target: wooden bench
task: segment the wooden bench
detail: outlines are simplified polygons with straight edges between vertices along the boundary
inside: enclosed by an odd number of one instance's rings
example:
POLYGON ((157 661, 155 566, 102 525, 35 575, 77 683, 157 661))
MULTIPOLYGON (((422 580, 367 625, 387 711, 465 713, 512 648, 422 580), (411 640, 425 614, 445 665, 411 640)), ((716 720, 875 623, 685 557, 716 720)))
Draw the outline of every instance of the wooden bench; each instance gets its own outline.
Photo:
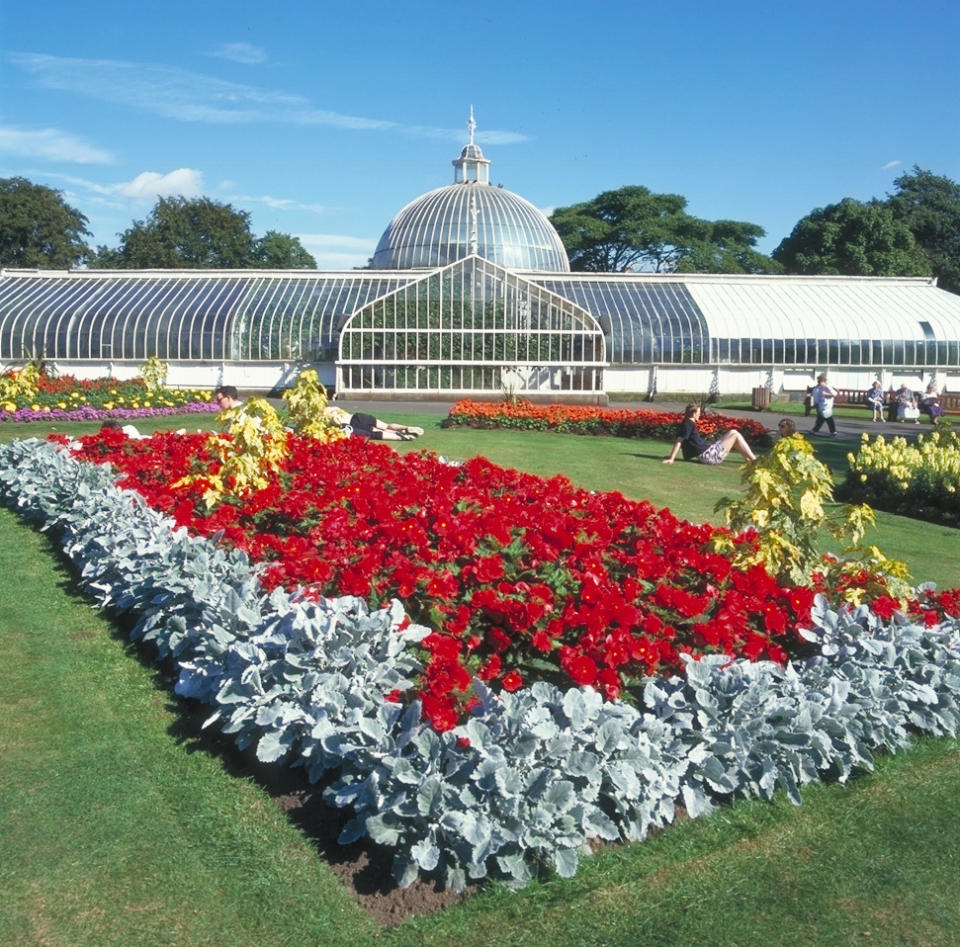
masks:
MULTIPOLYGON (((867 400, 866 390, 839 388, 834 401, 834 406, 860 406, 870 409, 867 400)), ((938 400, 944 415, 960 415, 960 393, 941 393, 938 400)), ((889 420, 896 420, 896 391, 891 387, 885 394, 885 407, 889 420)), ((812 409, 811 395, 808 391, 805 400, 805 413, 809 415, 812 409)), ((917 391, 918 399, 921 392, 917 391)))

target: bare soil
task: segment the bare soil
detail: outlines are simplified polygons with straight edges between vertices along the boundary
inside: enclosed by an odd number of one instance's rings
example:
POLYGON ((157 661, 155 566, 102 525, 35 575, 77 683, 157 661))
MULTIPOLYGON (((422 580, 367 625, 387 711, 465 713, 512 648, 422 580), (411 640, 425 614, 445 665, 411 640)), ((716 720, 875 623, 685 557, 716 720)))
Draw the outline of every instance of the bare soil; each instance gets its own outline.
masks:
POLYGON ((338 879, 361 907, 382 927, 394 926, 411 916, 429 915, 460 901, 466 894, 445 890, 438 878, 419 877, 408 888, 399 888, 392 872, 392 850, 363 839, 349 845, 340 845, 337 840, 343 826, 352 815, 351 811, 329 806, 322 798, 323 784, 309 784, 303 769, 261 764, 251 751, 240 752, 223 736, 202 728, 202 721, 209 715, 209 709, 193 701, 177 701, 178 722, 174 726, 175 736, 191 751, 205 752, 222 760, 226 769, 237 776, 251 776, 310 841, 338 879))

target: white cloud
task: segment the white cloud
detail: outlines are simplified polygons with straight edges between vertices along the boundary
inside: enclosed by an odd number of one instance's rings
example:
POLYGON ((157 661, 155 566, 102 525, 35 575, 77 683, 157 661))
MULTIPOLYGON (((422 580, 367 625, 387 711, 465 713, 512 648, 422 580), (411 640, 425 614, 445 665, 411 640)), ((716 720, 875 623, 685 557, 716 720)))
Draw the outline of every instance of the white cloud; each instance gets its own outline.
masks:
POLYGON ((331 234, 302 234, 296 234, 304 248, 315 258, 318 268, 324 270, 348 270, 365 266, 374 252, 378 239, 331 234))
POLYGON ((881 170, 887 170, 902 165, 902 160, 893 160, 888 162, 881 166, 881 170))
POLYGON ((153 201, 162 196, 183 196, 189 198, 200 196, 203 191, 203 173, 186 167, 163 174, 150 171, 142 172, 130 181, 102 184, 80 177, 59 173, 48 173, 45 177, 65 182, 70 187, 98 196, 100 203, 117 208, 127 207, 131 202, 153 201))
POLYGON ((215 57, 249 65, 258 64, 266 61, 268 57, 264 50, 249 43, 243 42, 237 42, 223 44, 209 54, 215 57))
POLYGON ((202 172, 193 169, 181 168, 164 174, 150 171, 142 172, 132 180, 114 186, 113 191, 127 198, 140 199, 153 199, 163 196, 175 195, 192 198, 202 195, 202 172))
POLYGON ((304 210, 323 215, 327 210, 323 205, 298 202, 292 199, 275 197, 270 195, 260 195, 234 194, 229 197, 230 202, 243 204, 254 203, 262 204, 276 210, 304 210))
POLYGON ((111 164, 114 159, 110 153, 95 147, 68 133, 52 128, 28 130, 12 126, 0 126, 0 153, 22 157, 60 161, 82 164, 111 164))
MULTIPOLYGON (((263 89, 169 67, 122 61, 72 58, 33 53, 12 53, 9 60, 31 75, 40 87, 78 94, 181 121, 219 123, 277 122, 296 125, 326 125, 350 130, 387 131, 415 138, 439 138, 460 142, 466 139, 465 127, 455 129, 405 124, 389 119, 357 116, 318 107, 302 95, 263 89)), ((530 139, 521 133, 488 128, 478 135, 476 141, 486 144, 510 144, 530 139)))

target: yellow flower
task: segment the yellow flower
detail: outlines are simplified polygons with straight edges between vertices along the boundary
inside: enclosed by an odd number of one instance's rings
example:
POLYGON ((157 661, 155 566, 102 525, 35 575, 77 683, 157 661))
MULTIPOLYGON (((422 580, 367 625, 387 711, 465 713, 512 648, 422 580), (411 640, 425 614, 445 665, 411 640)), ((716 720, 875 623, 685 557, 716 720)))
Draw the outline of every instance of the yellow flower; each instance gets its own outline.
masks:
POLYGON ((14 402, 10 401, 5 401, 2 406, 4 411, 11 413, 13 413, 17 410, 17 406, 14 402))

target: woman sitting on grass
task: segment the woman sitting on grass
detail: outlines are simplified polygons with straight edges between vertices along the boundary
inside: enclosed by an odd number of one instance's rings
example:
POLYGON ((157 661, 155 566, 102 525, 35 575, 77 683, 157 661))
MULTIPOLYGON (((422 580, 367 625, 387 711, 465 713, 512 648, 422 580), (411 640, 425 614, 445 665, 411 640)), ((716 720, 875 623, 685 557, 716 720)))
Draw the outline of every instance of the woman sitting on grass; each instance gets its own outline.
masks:
POLYGON ((757 458, 739 431, 727 430, 715 441, 711 444, 704 439, 697 428, 697 422, 701 414, 701 409, 699 405, 691 403, 686 406, 683 421, 670 455, 661 462, 665 464, 672 464, 681 450, 685 460, 694 460, 711 465, 722 463, 731 450, 736 450, 742 454, 747 461, 753 461, 757 458))

